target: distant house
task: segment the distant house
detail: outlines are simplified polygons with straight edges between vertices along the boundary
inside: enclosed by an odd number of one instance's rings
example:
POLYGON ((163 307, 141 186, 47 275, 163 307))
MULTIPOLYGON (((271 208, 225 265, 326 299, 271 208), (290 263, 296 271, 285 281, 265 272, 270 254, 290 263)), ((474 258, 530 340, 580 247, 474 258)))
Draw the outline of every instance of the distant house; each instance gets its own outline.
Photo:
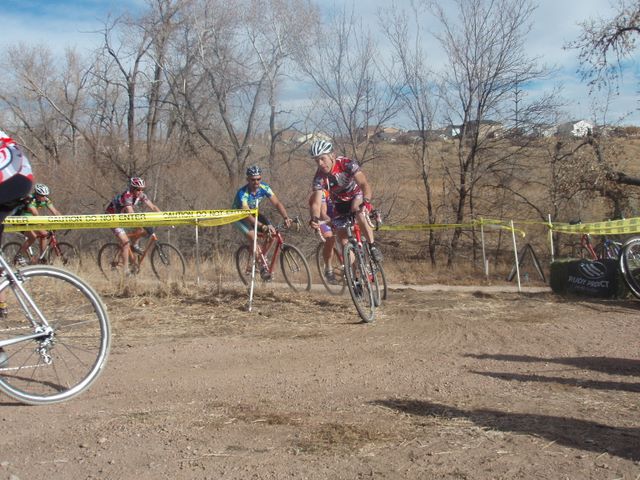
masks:
POLYGON ((557 134, 562 136, 583 137, 593 134, 594 126, 593 124, 587 121, 583 120, 575 121, 568 122, 558 125, 557 130, 557 134))
POLYGON ((464 125, 454 125, 452 124, 445 127, 445 135, 449 138, 457 138, 462 134, 463 126, 464 125))
POLYGON ((302 135, 302 133, 295 129, 288 129, 281 132, 279 138, 280 141, 285 144, 290 144, 296 142, 298 138, 302 135))
POLYGON ((475 121, 470 121, 463 125, 450 125, 445 128, 446 136, 450 138, 458 138, 466 129, 467 136, 472 136, 475 132, 477 130, 479 137, 484 138, 492 138, 501 136, 503 132, 504 128, 501 122, 490 120, 483 120, 479 122, 475 121))
POLYGON ((295 138, 294 142, 298 144, 311 143, 317 140, 331 141, 331 137, 323 132, 315 132, 313 133, 302 134, 295 138))

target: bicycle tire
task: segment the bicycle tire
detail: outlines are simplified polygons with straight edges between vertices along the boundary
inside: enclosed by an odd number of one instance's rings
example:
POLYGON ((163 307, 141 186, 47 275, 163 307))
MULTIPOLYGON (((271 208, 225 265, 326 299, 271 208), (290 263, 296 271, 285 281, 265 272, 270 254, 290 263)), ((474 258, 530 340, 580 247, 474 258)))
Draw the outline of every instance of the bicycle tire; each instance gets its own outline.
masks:
POLYGON ((292 245, 284 243, 280 253, 280 264, 282 273, 285 280, 291 289, 297 292, 302 290, 309 291, 311 288, 311 275, 308 263, 301 251, 296 247, 292 245))
POLYGON ((96 380, 105 367, 109 352, 111 335, 107 311, 97 293, 81 279, 69 271, 49 266, 30 266, 23 269, 17 274, 21 281, 16 284, 4 277, 0 283, 0 291, 11 290, 5 294, 8 307, 8 316, 1 321, 0 340, 6 340, 41 332, 47 327, 40 319, 39 312, 47 319, 51 330, 49 334, 36 339, 27 339, 3 346, 4 354, 0 366, 0 390, 14 399, 26 404, 37 405, 52 404, 70 399, 84 391, 96 380), (22 286, 37 308, 35 309, 21 291, 22 286))
MULTIPOLYGON (((15 266, 20 266, 16 260, 17 255, 21 248, 21 244, 17 242, 9 242, 4 244, 2 248, 2 254, 5 259, 10 265, 15 266)), ((25 256, 25 262, 28 262, 28 260, 25 256)))
POLYGON ((321 281, 329 293, 333 295, 339 295, 343 294, 346 288, 346 283, 344 277, 344 267, 341 261, 340 262, 341 254, 336 245, 334 245, 332 263, 329 269, 326 269, 326 265, 323 256, 324 242, 320 242, 316 249, 316 264, 321 281), (325 273, 328 270, 332 271, 337 281, 335 284, 331 283, 325 278, 325 273))
POLYGON ((107 243, 101 247, 98 253, 98 265, 101 271, 106 278, 111 281, 117 281, 123 278, 123 264, 121 250, 121 246, 116 243, 107 243))
POLYGON ((55 249, 50 247, 48 255, 48 263, 51 265, 67 268, 73 271, 77 271, 81 266, 81 260, 79 252, 76 247, 67 242, 58 242, 58 247, 60 254, 59 256, 55 249))
MULTIPOLYGON (((251 281, 252 267, 252 257, 250 247, 247 245, 241 245, 236 251, 234 255, 236 267, 238 273, 241 280, 244 285, 249 285, 251 281)), ((256 269, 258 268, 256 264, 256 269)))
POLYGON ((374 282, 374 300, 376 307, 380 306, 383 300, 387 300, 388 287, 384 270, 382 264, 377 261, 371 256, 368 245, 365 253, 368 267, 371 271, 374 282))
POLYGON ((375 308, 374 295, 365 265, 365 260, 361 249, 356 247, 353 243, 349 242, 343 246, 343 257, 345 260, 345 275, 347 286, 354 304, 359 315, 363 322, 368 323, 373 322, 375 315, 375 308), (349 260, 354 257, 353 263, 349 260))
POLYGON ((640 298, 640 237, 636 237, 629 240, 623 245, 619 259, 619 265, 623 278, 631 292, 637 297, 640 298))
POLYGON ((169 243, 161 242, 157 242, 155 245, 151 254, 151 264, 153 272, 160 281, 166 283, 177 282, 175 281, 183 282, 186 270, 186 264, 183 256, 177 247, 169 243))

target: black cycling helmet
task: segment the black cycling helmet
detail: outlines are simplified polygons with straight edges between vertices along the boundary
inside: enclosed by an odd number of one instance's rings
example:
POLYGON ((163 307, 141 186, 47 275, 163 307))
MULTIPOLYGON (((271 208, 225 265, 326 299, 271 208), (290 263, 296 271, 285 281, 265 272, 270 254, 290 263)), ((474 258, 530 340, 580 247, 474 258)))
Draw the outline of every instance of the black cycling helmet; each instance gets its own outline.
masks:
POLYGON ((248 167, 246 171, 246 176, 248 177, 252 177, 259 176, 263 173, 260 167, 256 165, 252 166, 248 167))

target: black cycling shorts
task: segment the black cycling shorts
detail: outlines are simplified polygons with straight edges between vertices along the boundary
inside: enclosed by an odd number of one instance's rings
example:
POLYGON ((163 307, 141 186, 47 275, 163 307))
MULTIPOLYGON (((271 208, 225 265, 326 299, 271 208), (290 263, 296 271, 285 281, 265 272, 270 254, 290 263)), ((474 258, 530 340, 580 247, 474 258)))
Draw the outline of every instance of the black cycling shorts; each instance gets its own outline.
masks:
POLYGON ((26 177, 20 174, 16 174, 4 182, 0 183, 0 243, 4 226, 3 222, 5 218, 13 213, 15 209, 22 205, 21 199, 30 194, 32 187, 32 182, 26 177))

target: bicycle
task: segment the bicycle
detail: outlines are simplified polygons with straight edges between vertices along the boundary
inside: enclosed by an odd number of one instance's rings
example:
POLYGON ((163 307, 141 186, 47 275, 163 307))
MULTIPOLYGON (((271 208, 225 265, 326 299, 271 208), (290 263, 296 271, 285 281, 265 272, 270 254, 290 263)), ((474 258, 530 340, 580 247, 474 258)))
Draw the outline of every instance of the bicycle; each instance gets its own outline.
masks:
POLYGON ((2 248, 2 252, 5 257, 11 261, 13 266, 22 265, 26 263, 33 263, 63 266, 76 272, 81 265, 81 258, 76 247, 67 242, 57 240, 57 234, 53 231, 49 231, 46 236, 47 242, 45 249, 40 252, 36 261, 32 262, 32 259, 36 257, 34 246, 30 245, 27 251, 29 258, 25 259, 20 252, 22 243, 16 242, 8 242, 2 248))
MULTIPOLYGON (((327 265, 323 253, 326 240, 319 232, 320 241, 316 249, 316 264, 321 281, 329 293, 333 295, 341 295, 347 287, 345 280, 344 267, 344 258, 341 250, 335 243, 333 249, 333 254, 330 260, 331 264, 327 265), (326 276, 326 272, 332 272, 335 282, 331 282, 326 276)), ((378 277, 379 276, 378 282, 382 284, 382 290, 376 298, 376 306, 381 304, 382 300, 386 300, 388 291, 388 287, 386 277, 383 266, 370 255, 369 256, 374 264, 372 267, 378 277)), ((376 231, 381 223, 379 218, 378 213, 374 211, 370 215, 371 224, 376 231)), ((331 222, 322 221, 318 224, 327 224, 331 222)), ((368 249, 368 245, 364 248, 368 249)))
POLYGON ((595 249, 598 259, 619 259, 623 243, 621 242, 615 241, 605 236, 596 246, 595 249))
POLYGON ((626 283, 630 290, 636 297, 640 298, 640 237, 632 237, 623 244, 619 258, 619 268, 626 283))
MULTIPOLYGON (((186 271, 186 265, 183 255, 176 246, 166 242, 160 242, 157 235, 153 230, 151 229, 149 238, 141 254, 135 253, 130 247, 129 254, 129 274, 134 275, 139 273, 145 257, 150 256, 151 267, 155 275, 161 282, 168 283, 175 281, 182 281, 186 271)), ((112 242, 103 245, 98 252, 98 265, 105 277, 110 280, 121 280, 123 273, 123 267, 122 248, 120 244, 112 242)))
POLYGON ((73 273, 56 267, 36 265, 14 270, 8 261, 0 253, 0 291, 5 292, 5 300, 8 304, 6 317, 0 319, 0 390, 17 401, 33 405, 51 404, 71 399, 87 389, 98 377, 104 368, 109 352, 111 335, 109 321, 106 309, 97 293, 87 284, 73 273))
MULTIPOLYGON (((275 234, 271 235, 260 232, 258 234, 258 246, 256 262, 261 268, 261 276, 264 281, 271 281, 275 273, 276 262, 279 256, 281 269, 285 281, 293 291, 311 290, 311 276, 309 266, 302 252, 293 245, 285 243, 283 233, 287 227, 283 224, 275 226, 275 234)), ((240 245, 235 254, 235 260, 236 268, 242 282, 246 285, 250 285, 254 263, 252 251, 252 245, 240 245)), ((301 222, 297 216, 292 222, 299 228, 301 222)))
MULTIPOLYGON (((347 241, 343 247, 343 260, 345 281, 357 311, 363 322, 368 323, 373 321, 375 316, 375 310, 387 296, 387 282, 382 265, 375 260, 371 254, 369 242, 363 241, 361 231, 356 219, 356 213, 350 213, 345 224, 347 235, 347 241)), ((377 229, 379 222, 371 226, 377 229)), ((372 212, 376 219, 379 218, 376 213, 372 212)), ((371 218, 367 215, 367 219, 371 224, 371 218)))

